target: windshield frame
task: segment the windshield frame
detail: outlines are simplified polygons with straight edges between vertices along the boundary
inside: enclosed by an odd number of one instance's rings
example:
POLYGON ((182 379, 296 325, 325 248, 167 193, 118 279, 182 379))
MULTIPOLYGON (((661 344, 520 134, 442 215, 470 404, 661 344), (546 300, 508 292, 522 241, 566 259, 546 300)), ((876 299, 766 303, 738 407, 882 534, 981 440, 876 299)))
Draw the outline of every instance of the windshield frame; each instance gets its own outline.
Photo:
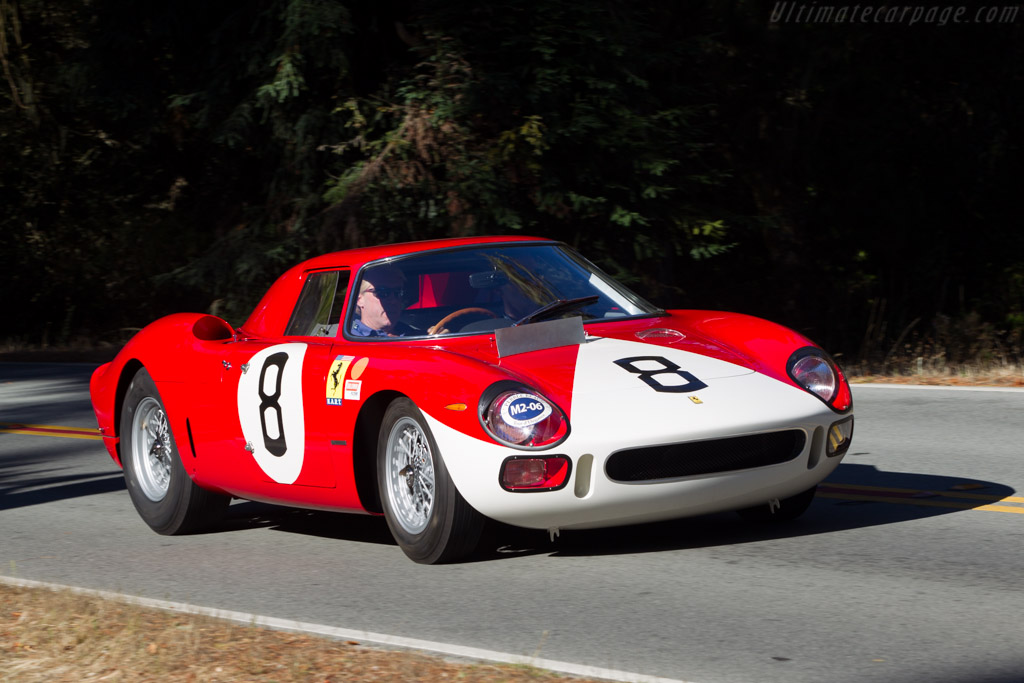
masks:
MULTIPOLYGON (((596 291, 611 299, 621 298, 639 312, 605 317, 583 318, 583 324, 604 323, 664 316, 667 312, 662 308, 654 305, 615 279, 572 247, 564 242, 545 240, 473 244, 385 257, 362 264, 351 279, 344 321, 339 330, 339 336, 348 341, 363 342, 419 341, 494 334, 494 329, 485 330, 455 331, 432 335, 424 331, 422 334, 394 336, 363 336, 351 333, 354 321, 358 319, 357 301, 364 276, 372 269, 387 265, 402 269, 402 264, 431 256, 467 251, 511 251, 541 247, 556 250, 580 270, 590 273, 590 284, 596 291)), ((403 313, 418 299, 414 299, 403 307, 403 313)))

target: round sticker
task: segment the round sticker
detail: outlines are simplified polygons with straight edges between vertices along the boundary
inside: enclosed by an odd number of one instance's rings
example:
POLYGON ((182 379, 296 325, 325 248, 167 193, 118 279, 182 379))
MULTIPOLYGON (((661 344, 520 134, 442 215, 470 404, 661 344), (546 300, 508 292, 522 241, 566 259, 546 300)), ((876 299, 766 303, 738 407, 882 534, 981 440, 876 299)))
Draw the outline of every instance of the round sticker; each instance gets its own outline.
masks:
POLYGON ((534 394, 520 393, 511 396, 503 402, 500 411, 502 419, 509 425, 520 428, 529 426, 539 423, 551 414, 553 408, 546 402, 534 394))
POLYGON ((361 358, 353 364, 351 372, 351 379, 355 380, 359 379, 359 378, 367 366, 370 358, 361 358))

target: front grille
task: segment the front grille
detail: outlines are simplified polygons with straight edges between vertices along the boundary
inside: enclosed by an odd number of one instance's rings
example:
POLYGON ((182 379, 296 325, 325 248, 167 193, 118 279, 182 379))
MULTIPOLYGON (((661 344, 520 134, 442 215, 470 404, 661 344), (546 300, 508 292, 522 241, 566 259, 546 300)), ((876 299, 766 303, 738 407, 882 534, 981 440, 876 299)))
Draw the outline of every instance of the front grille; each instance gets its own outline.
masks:
POLYGON ((791 461, 802 452, 806 438, 803 430, 789 430, 752 435, 629 449, 615 452, 607 460, 606 471, 609 478, 616 481, 629 482, 660 480, 761 467, 791 461))

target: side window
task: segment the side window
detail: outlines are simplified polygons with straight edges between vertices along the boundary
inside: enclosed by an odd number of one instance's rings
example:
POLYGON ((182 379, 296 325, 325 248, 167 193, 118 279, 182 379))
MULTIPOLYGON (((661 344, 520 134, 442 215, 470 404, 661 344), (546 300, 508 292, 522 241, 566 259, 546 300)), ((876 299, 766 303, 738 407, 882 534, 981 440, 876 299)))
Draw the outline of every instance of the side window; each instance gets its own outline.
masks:
POLYGON ((288 336, 311 336, 334 337, 337 331, 349 279, 349 271, 323 271, 309 274, 301 292, 297 303, 285 332, 288 336))

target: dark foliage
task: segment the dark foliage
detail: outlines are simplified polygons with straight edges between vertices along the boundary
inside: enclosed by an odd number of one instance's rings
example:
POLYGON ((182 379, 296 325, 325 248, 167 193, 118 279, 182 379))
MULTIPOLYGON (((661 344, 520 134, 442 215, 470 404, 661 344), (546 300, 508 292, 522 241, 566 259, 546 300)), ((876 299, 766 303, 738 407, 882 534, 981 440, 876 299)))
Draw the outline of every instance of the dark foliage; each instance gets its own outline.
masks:
POLYGON ((544 0, 528 3, 297 0, 143 3, 120 0, 0 0, 3 78, 0 104, 0 266, 7 311, 1 336, 28 343, 63 343, 79 336, 103 339, 177 309, 213 310, 237 322, 280 270, 311 253, 364 244, 465 234, 520 233, 563 238, 661 305, 742 310, 790 324, 851 361, 876 362, 917 354, 948 360, 1019 360, 1024 314, 1024 237, 1015 222, 1021 159, 1023 15, 1002 23, 823 23, 771 20, 776 5, 742 0, 649 4, 620 1, 544 0))

